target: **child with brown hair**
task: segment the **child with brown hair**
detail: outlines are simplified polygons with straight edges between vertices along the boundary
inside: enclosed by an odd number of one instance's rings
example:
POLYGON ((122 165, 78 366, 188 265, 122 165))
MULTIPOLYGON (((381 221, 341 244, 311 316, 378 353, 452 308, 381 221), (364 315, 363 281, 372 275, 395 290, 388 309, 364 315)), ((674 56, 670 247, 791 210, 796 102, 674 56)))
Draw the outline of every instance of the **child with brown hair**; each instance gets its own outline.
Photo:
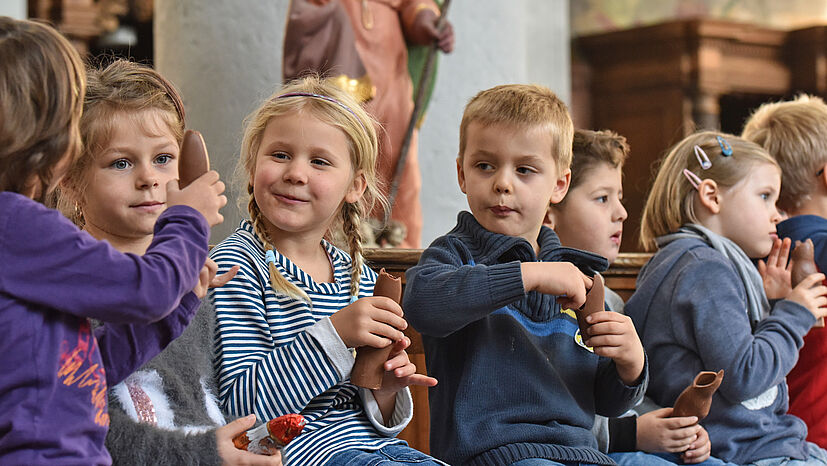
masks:
POLYGON ((219 382, 219 398, 225 410, 234 415, 256 414, 261 420, 299 411, 308 421, 303 433, 283 449, 285 464, 367 465, 393 461, 426 465, 439 463, 394 438, 410 421, 413 407, 408 385, 434 386, 435 379, 417 374, 404 349, 411 343, 402 332, 406 326, 400 306, 390 298, 372 296, 377 274, 363 263, 360 224, 375 202, 382 200, 376 177, 377 138, 373 120, 348 93, 317 77, 309 77, 284 85, 248 117, 238 169, 249 194, 249 219, 210 252, 221 272, 239 264, 239 273, 224 286, 211 291, 217 311, 216 354, 219 382), (373 390, 357 387, 349 382, 354 359, 351 349, 364 346, 383 348, 393 345, 381 388, 373 390), (327 241, 332 231, 342 228, 348 241, 348 253, 327 241))
MULTIPOLYGON (((789 238, 792 242, 812 239, 815 247, 815 261, 819 271, 827 270, 827 169, 827 106, 820 97, 802 95, 791 101, 763 104, 747 121, 742 136, 764 147, 781 167, 782 179, 779 207, 790 217, 778 224, 778 235, 782 238, 789 238)), ((804 345, 799 354, 799 360, 787 377, 790 398, 789 412, 804 420, 808 427, 808 440, 827 449, 827 399, 822 395, 827 387, 827 328, 813 328, 804 338, 804 345)))
MULTIPOLYGON (((87 70, 87 90, 80 125, 84 145, 81 156, 73 163, 63 184, 61 204, 78 225, 97 239, 107 241, 121 252, 144 254, 153 239, 154 225, 166 206, 166 184, 179 176, 180 149, 184 135, 185 119, 182 101, 173 85, 150 67, 124 60, 116 60, 105 67, 87 70)), ((209 303, 199 304, 207 289, 200 286, 196 293, 185 295, 175 312, 153 324, 106 326, 95 331, 107 330, 99 339, 104 358, 119 346, 126 345, 135 357, 146 360, 147 342, 156 342, 163 351, 109 391, 110 427, 105 444, 115 464, 151 464, 159 461, 179 465, 212 464, 281 464, 277 457, 264 457, 235 448, 231 438, 253 426, 254 418, 241 419, 227 425, 217 403, 211 351, 214 331, 214 311, 209 303), (177 334, 181 336, 164 348, 177 334)), ((226 275, 209 284, 219 286, 231 278, 226 275)), ((216 264, 207 258, 207 264, 215 272, 216 264)))
MULTIPOLYGON (((611 131, 596 131, 577 129, 574 134, 571 185, 564 201, 550 206, 548 224, 556 231, 562 244, 603 255, 612 264, 617 258, 625 220, 628 215, 623 205, 622 169, 629 152, 629 146, 625 138, 611 131)), ((597 416, 595 431, 602 451, 608 451, 613 460, 622 465, 665 464, 679 462, 690 464, 721 464, 720 460, 710 457, 710 443, 708 433, 698 423, 697 417, 670 417, 673 408, 659 408, 648 400, 633 410, 638 414, 608 419, 597 416), (657 457, 643 452, 660 453, 657 457)), ((624 301, 606 286, 605 297, 607 310, 623 313, 624 301)))
POLYGON ((460 145, 457 166, 459 186, 466 195, 471 212, 460 212, 455 229, 434 241, 423 253, 418 265, 408 270, 404 306, 409 322, 422 334, 429 374, 440 379, 440 384, 429 391, 432 453, 451 464, 501 465, 615 464, 609 457, 599 451, 592 429, 596 413, 618 417, 642 399, 648 380, 644 352, 630 319, 615 312, 597 312, 588 317, 588 334, 581 336, 574 310, 582 306, 593 275, 607 268, 606 259, 590 252, 563 247, 554 231, 542 225, 550 204, 560 203, 569 188, 573 127, 565 104, 549 89, 535 85, 503 85, 480 92, 466 106, 460 128, 460 145))
POLYGON ((203 269, 207 252, 209 227, 223 220, 217 210, 227 202, 216 172, 208 174, 181 191, 172 183, 166 186, 166 210, 155 223, 155 237, 144 255, 125 254, 81 231, 59 213, 37 202, 50 194, 80 153, 79 127, 86 84, 81 60, 69 42, 51 27, 40 23, 0 17, 0 150, 0 264, 0 328, 5 336, 0 344, 0 394, 0 464, 109 464, 111 460, 103 444, 109 423, 107 407, 108 386, 115 385, 159 351, 158 342, 150 338, 142 342, 143 352, 135 355, 126 345, 111 348, 97 345, 111 327, 92 333, 89 317, 111 324, 147 324, 164 318, 192 294, 193 287, 209 282, 209 272, 203 269))
POLYGON ((700 370, 725 371, 723 381, 712 399, 710 413, 702 422, 712 441, 712 455, 729 462, 760 465, 827 464, 827 452, 806 440, 806 427, 800 419, 788 414, 786 376, 795 364, 804 337, 819 317, 827 316, 827 287, 820 284, 824 274, 812 274, 800 282, 787 298, 771 305, 765 293, 764 283, 752 260, 767 256, 776 243, 776 224, 782 219, 775 206, 781 186, 781 172, 776 162, 761 146, 731 135, 708 131, 691 134, 673 147, 663 160, 645 206, 640 236, 646 247, 659 249, 639 274, 635 292, 624 308, 634 321, 649 356, 652 377, 647 393, 659 406, 671 406, 700 370))

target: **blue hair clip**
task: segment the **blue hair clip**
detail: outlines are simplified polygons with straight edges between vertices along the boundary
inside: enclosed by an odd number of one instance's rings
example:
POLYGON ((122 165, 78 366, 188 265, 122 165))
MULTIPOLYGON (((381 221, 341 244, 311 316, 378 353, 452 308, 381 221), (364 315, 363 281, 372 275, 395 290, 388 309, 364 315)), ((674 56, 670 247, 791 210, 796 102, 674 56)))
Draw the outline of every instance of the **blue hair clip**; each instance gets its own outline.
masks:
POLYGON ((720 136, 716 136, 717 141, 719 145, 721 148, 722 154, 727 157, 731 156, 733 153, 732 147, 730 145, 724 138, 720 136))
POLYGON ((357 296, 351 296, 350 300, 350 304, 352 304, 358 300, 360 298, 357 296))
POLYGON ((713 165, 705 152, 699 145, 694 145, 694 151, 695 155, 702 169, 707 170, 713 165))
POLYGON ((265 259, 267 263, 274 263, 275 265, 275 256, 273 250, 267 250, 265 254, 265 259))

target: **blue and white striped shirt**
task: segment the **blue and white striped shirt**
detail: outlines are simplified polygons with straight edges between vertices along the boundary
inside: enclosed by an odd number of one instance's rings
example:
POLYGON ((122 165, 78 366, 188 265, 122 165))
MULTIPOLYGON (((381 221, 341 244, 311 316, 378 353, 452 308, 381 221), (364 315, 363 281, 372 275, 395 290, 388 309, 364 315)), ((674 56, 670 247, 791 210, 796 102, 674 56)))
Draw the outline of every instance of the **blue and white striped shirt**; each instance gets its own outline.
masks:
MULTIPOLYGON (((324 241, 322 245, 327 251, 333 265, 334 279, 333 283, 318 283, 279 252, 274 250, 277 270, 310 296, 313 306, 273 290, 269 281, 269 267, 265 259, 265 248, 255 235, 250 222, 242 221, 239 229, 212 250, 210 256, 218 265, 218 273, 223 273, 236 264, 242 268, 226 286, 211 290, 217 313, 215 355, 219 387, 219 400, 228 414, 240 416, 255 413, 262 422, 287 413, 301 413, 308 422, 301 435, 283 450, 285 464, 314 465, 327 463, 332 454, 351 448, 374 450, 402 441, 394 438, 412 418, 412 402, 408 388, 399 392, 389 428, 383 424, 381 414, 371 391, 355 387, 349 380, 354 358, 333 327, 329 317, 350 303, 350 290, 352 261, 348 254, 324 241)), ((377 274, 364 265, 358 297, 371 296, 377 274)))

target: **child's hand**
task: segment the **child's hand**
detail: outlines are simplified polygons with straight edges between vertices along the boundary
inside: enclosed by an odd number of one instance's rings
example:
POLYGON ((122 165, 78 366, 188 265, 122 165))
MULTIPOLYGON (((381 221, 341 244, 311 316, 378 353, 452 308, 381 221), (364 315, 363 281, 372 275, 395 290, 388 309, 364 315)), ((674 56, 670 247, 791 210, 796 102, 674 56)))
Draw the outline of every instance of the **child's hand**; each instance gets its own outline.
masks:
POLYGON ((668 407, 649 412, 638 417, 636 432, 636 446, 638 450, 652 453, 657 452, 666 452, 675 453, 687 451, 699 437, 699 431, 703 429, 698 424, 698 418, 694 416, 669 418, 674 408, 668 407))
POLYGON ((199 282, 193 290, 193 291, 199 299, 203 299, 207 292, 208 288, 218 288, 223 286, 231 280, 236 274, 240 268, 238 265, 231 267, 231 269, 224 273, 216 277, 217 269, 217 265, 212 259, 208 258, 207 259, 199 274, 199 282))
POLYGON ((205 218, 210 226, 215 226, 223 221, 223 217, 218 210, 227 203, 227 198, 222 194, 225 189, 224 183, 219 180, 219 175, 216 171, 212 170, 198 178, 182 190, 178 188, 177 180, 172 180, 166 185, 167 195, 167 206, 171 207, 175 205, 187 205, 199 211, 205 218))
POLYGON ((707 432, 701 425, 697 435, 697 439, 691 444, 689 448, 682 456, 684 463, 691 464, 696 464, 707 460, 711 454, 711 443, 707 432))
POLYGON ((405 349, 410 345, 410 338, 404 337, 400 340, 395 342, 388 360, 384 364, 385 374, 382 383, 382 388, 374 391, 375 396, 380 396, 383 394, 391 395, 408 386, 414 385, 430 387, 437 384, 437 379, 424 375, 416 373, 416 366, 411 362, 405 349))
POLYGON ((816 273, 808 276, 795 287, 787 298, 789 300, 797 303, 805 307, 818 319, 827 316, 827 297, 824 296, 827 294, 827 288, 820 283, 825 279, 825 275, 821 273, 816 273))
POLYGON ((617 367, 618 374, 623 382, 627 384, 632 384, 639 378, 643 370, 645 361, 644 351, 631 318, 625 315, 614 312, 602 311, 587 316, 586 320, 590 325, 588 329, 588 338, 584 343, 594 349, 595 354, 613 359, 617 367))
POLYGON ((281 452, 278 450, 272 452, 272 456, 260 455, 244 450, 237 449, 233 443, 233 438, 238 435, 250 429, 254 426, 256 418, 253 414, 245 417, 237 419, 230 423, 221 427, 217 428, 215 433, 217 450, 222 461, 222 465, 281 466, 282 464, 281 452))
POLYGON ((383 348, 404 337, 403 330, 407 327, 407 323, 402 317, 403 313, 401 307, 392 299, 384 297, 368 297, 362 298, 340 310, 330 317, 331 322, 342 340, 348 348, 356 348, 364 346, 383 348))
POLYGON ((536 291, 546 294, 557 296, 557 301, 563 308, 578 309, 585 303, 587 289, 592 287, 592 279, 581 272, 574 264, 567 262, 525 262, 521 264, 524 286, 527 291, 536 291))
POLYGON ((766 294, 769 299, 782 299, 787 297, 792 291, 791 278, 792 262, 788 260, 791 247, 791 240, 788 238, 780 239, 776 238, 774 242, 766 263, 762 260, 758 260, 758 269, 761 276, 766 294))

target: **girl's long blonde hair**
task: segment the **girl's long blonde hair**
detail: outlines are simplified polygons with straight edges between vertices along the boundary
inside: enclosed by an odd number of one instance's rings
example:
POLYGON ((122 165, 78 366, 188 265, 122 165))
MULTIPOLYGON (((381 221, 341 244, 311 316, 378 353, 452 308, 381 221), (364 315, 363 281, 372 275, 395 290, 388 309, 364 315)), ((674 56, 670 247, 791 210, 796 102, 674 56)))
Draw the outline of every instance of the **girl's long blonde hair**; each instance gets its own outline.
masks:
MULTIPOLYGON (((309 76, 288 83, 265 100, 263 104, 247 117, 236 176, 245 180, 248 194, 247 207, 254 230, 258 238, 267 247, 271 247, 272 242, 265 227, 263 215, 256 201, 251 181, 255 171, 256 157, 264 131, 271 118, 303 111, 340 130, 346 135, 353 172, 361 170, 366 179, 366 190, 361 199, 353 203, 344 202, 327 235, 340 228, 347 240, 352 263, 350 295, 358 296, 361 271, 364 261, 362 254, 362 238, 360 227, 363 218, 372 211, 377 202, 385 209, 388 203, 381 191, 375 167, 378 154, 378 141, 375 127, 376 123, 355 99, 335 85, 316 76, 309 76)), ((309 296, 279 273, 275 265, 270 263, 270 280, 274 290, 311 303, 309 296)))
POLYGON ((693 203, 695 188, 684 173, 685 168, 700 178, 714 180, 720 187, 731 187, 744 179, 755 165, 765 163, 778 167, 776 161, 760 146, 733 135, 710 131, 703 131, 688 136, 671 148, 661 163, 644 208, 641 223, 640 241, 647 250, 656 249, 655 238, 676 231, 684 224, 698 222, 693 203), (706 169, 702 168, 701 163, 696 155, 695 146, 699 147, 707 156, 712 165, 706 169), (732 155, 725 156, 718 136, 731 147, 732 155))

